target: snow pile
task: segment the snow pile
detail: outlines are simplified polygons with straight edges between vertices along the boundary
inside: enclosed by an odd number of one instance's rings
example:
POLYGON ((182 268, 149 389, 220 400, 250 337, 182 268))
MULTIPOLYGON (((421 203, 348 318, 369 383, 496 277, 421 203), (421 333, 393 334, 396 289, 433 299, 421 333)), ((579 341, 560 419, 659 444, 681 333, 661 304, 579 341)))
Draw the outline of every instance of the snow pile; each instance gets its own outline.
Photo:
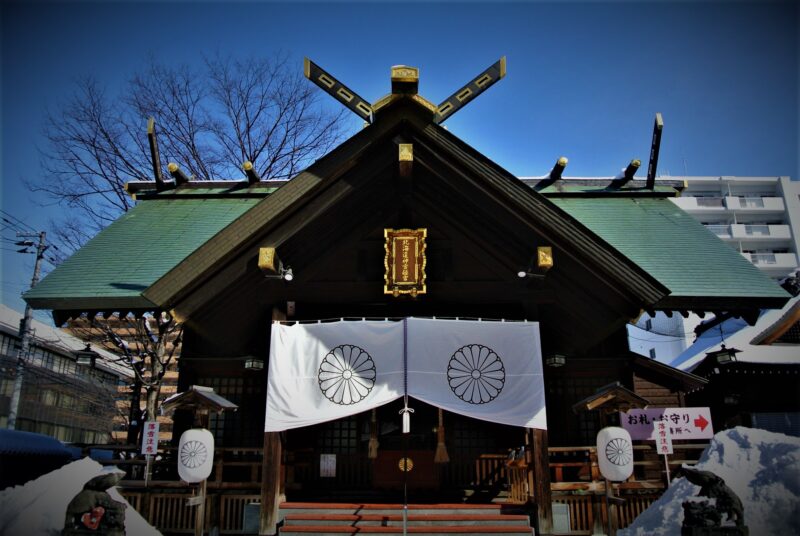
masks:
MULTIPOLYGON (((59 536, 64 527, 67 505, 82 490, 85 483, 100 474, 117 468, 104 468, 98 463, 87 457, 72 463, 20 486, 11 487, 0 491, 0 536, 59 536)), ((157 536, 161 534, 146 522, 137 511, 130 506, 114 487, 107 491, 113 499, 124 503, 128 506, 125 511, 126 532, 128 536, 157 536)))
MULTIPOLYGON (((737 427, 716 434, 695 468, 712 472, 721 477, 742 501, 744 508, 744 520, 752 536, 800 534, 800 438, 749 428, 737 427)), ((682 503, 697 494, 701 488, 679 477, 659 500, 644 512, 626 529, 618 531, 618 536, 653 536, 680 535, 683 516, 682 503)))

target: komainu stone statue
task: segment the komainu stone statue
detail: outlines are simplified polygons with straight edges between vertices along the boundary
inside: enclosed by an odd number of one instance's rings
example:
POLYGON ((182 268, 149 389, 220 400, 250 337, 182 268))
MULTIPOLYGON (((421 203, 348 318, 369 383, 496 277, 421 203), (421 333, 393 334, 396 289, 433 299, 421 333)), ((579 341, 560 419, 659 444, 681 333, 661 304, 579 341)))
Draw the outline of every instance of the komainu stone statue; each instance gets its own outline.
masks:
POLYGON ((88 535, 125 536, 125 503, 113 500, 107 492, 108 489, 118 484, 124 474, 120 472, 103 474, 93 478, 84 485, 83 490, 74 497, 67 507, 65 523, 61 536, 83 536, 88 535))
POLYGON ((716 500, 714 506, 708 501, 687 501, 682 504, 684 511, 684 519, 681 532, 682 536, 746 536, 750 533, 744 523, 743 506, 741 501, 732 489, 726 485, 723 479, 712 472, 682 467, 676 475, 685 477, 690 482, 701 487, 697 497, 705 497, 716 500), (734 520, 735 526, 722 526, 722 514, 726 515, 726 521, 734 520))

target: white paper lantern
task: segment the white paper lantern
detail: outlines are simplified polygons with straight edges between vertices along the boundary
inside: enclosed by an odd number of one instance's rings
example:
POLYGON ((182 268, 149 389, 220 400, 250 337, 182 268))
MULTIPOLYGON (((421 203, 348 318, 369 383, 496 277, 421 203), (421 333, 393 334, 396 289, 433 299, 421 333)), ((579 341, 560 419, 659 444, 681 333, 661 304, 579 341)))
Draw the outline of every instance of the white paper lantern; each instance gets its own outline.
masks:
POLYGON ((207 429, 189 429, 182 434, 179 442, 178 455, 178 472, 181 479, 189 483, 196 483, 207 479, 213 467, 214 447, 214 437, 207 429))
POLYGON ((621 482, 627 480, 633 472, 633 449, 631 437, 628 431, 619 427, 605 427, 597 434, 597 447, 598 463, 601 474, 609 481, 621 482))

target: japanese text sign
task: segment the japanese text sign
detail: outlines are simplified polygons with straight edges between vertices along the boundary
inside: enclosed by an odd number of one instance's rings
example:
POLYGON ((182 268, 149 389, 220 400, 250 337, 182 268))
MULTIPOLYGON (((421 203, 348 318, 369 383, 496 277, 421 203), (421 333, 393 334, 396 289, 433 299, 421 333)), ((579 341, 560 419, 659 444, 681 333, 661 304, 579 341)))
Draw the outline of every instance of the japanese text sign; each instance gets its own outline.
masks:
POLYGON ((147 455, 157 455, 159 431, 159 423, 156 421, 146 421, 144 424, 144 429, 142 435, 142 442, 141 453, 147 455))
POLYGON ((663 419, 654 422, 654 437, 656 442, 656 446, 658 454, 663 455, 673 454, 673 451, 671 429, 668 423, 669 421, 663 419))
POLYGON ((425 273, 426 259, 425 253, 427 229, 402 229, 398 230, 390 229, 385 229, 385 277, 384 294, 392 294, 396 296, 403 294, 409 294, 413 296, 426 293, 425 273))
POLYGON ((660 421, 666 421, 673 440, 680 439, 690 440, 699 439, 711 439, 714 433, 709 408, 704 407, 694 408, 668 408, 634 409, 627 412, 620 412, 620 425, 629 432, 633 440, 654 440, 654 423, 660 421))

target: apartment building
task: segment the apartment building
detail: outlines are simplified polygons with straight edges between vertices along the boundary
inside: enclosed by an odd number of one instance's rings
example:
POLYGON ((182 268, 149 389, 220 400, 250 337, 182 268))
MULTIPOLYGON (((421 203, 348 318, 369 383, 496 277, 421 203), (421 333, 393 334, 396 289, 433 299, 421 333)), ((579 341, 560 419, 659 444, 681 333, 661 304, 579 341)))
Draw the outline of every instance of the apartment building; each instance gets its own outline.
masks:
MULTIPOLYGON (((85 343, 61 330, 38 321, 32 320, 33 339, 27 356, 23 356, 25 367, 16 424, 16 429, 49 435, 64 442, 95 444, 109 443, 112 436, 112 422, 117 414, 115 406, 121 384, 125 387, 131 380, 132 372, 126 367, 115 362, 115 356, 99 348, 91 348, 97 354, 90 365, 79 364, 75 352, 85 350, 85 343)), ((18 332, 22 314, 0 304, 0 427, 6 428, 16 375, 16 353, 20 343, 18 332)))
POLYGON ((679 198, 672 199, 676 204, 699 221, 726 243, 733 247, 771 278, 781 280, 798 269, 798 254, 800 250, 800 181, 791 181, 789 177, 685 177, 686 187, 679 198))

